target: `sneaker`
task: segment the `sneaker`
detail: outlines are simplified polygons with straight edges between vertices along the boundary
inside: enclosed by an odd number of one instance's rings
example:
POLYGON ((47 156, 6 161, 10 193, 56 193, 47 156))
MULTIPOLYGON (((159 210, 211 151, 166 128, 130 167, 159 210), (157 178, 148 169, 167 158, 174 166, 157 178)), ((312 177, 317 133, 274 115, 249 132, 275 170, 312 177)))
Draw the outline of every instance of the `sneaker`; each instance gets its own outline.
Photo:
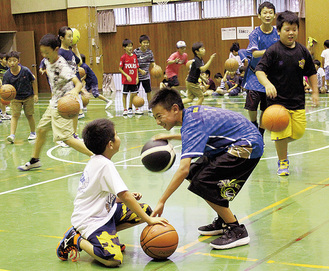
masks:
POLYGON ((64 148, 69 148, 69 146, 65 143, 62 141, 56 141, 56 143, 60 146, 64 148))
POLYGON ((106 104, 105 109, 106 110, 112 105, 113 101, 111 100, 106 104))
POLYGON ((7 141, 8 141, 13 144, 15 140, 15 135, 10 135, 7 137, 7 141))
POLYGON ((279 160, 278 162, 278 166, 277 175, 282 176, 288 176, 289 174, 289 160, 285 159, 286 160, 279 160))
POLYGON ((59 259, 63 260, 61 261, 65 261, 68 259, 69 253, 73 250, 77 251, 75 252, 81 251, 78 244, 79 244, 81 236, 79 233, 77 233, 73 227, 70 227, 65 233, 62 240, 58 243, 56 250, 56 253, 59 259))
POLYGON ((83 113, 79 113, 78 118, 79 119, 85 118, 85 114, 83 113))
POLYGON ((138 115, 143 115, 143 111, 142 111, 138 108, 135 109, 135 114, 138 115))
POLYGON ((11 116, 7 114, 2 114, 1 116, 1 120, 11 120, 11 116))
POLYGON ((148 112, 148 116, 153 117, 153 113, 151 109, 149 109, 148 112))
POLYGON ((246 229, 244 225, 243 224, 236 226, 237 225, 232 226, 232 224, 228 224, 226 229, 225 230, 223 235, 216 239, 211 242, 209 245, 215 249, 227 249, 231 248, 245 245, 249 243, 250 242, 250 238, 246 229))
POLYGON ((227 228, 227 226, 222 219, 223 218, 218 217, 214 219, 214 220, 211 224, 199 227, 198 229, 198 233, 201 235, 206 235, 210 236, 223 234, 225 228, 227 228))
POLYGON ((185 91, 181 90, 180 93, 182 96, 187 97, 187 91, 185 91))
POLYGON ((133 113, 132 109, 128 109, 128 115, 133 115, 133 113))
POLYGON ((128 112, 128 110, 126 109, 124 109, 123 114, 123 116, 127 116, 128 112))
POLYGON ((27 171, 34 168, 38 168, 41 167, 41 162, 39 161, 36 162, 31 164, 32 163, 28 162, 24 165, 18 167, 19 170, 23 171, 27 171))
POLYGON ((28 140, 35 140, 36 138, 36 133, 34 132, 35 133, 31 132, 28 138, 28 140))

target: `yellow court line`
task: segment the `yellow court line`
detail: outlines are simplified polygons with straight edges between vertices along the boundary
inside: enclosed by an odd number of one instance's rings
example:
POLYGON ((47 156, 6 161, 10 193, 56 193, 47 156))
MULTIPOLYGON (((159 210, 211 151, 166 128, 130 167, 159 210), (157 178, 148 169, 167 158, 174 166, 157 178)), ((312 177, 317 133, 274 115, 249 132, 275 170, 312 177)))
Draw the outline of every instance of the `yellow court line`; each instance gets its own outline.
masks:
POLYGON ((271 261, 266 262, 271 264, 273 264, 271 263, 278 264, 292 266, 305 267, 310 268, 325 269, 329 269, 329 266, 314 265, 306 264, 299 264, 293 263, 281 262, 271 261))
POLYGON ((205 253, 197 252, 193 254, 199 255, 215 257, 220 258, 232 259, 236 260, 247 261, 255 262, 259 260, 257 259, 242 257, 226 255, 222 255, 210 253, 205 253))

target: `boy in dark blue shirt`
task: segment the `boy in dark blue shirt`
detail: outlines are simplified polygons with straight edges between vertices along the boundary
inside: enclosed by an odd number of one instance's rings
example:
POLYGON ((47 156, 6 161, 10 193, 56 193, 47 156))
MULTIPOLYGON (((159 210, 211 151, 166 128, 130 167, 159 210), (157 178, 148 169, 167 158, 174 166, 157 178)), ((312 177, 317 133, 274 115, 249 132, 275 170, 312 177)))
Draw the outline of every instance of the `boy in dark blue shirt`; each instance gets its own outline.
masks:
POLYGON ((186 81, 187 94, 187 98, 183 98, 183 104, 190 102, 192 102, 195 97, 198 97, 198 102, 197 100, 196 105, 201 105, 204 99, 203 91, 202 90, 198 82, 200 75, 201 72, 205 72, 209 67, 211 63, 216 55, 216 53, 212 54, 210 58, 206 64, 204 64, 202 57, 204 56, 206 51, 202 42, 197 42, 192 45, 192 50, 195 56, 192 63, 190 67, 190 71, 188 77, 186 81))
POLYGON ((163 88, 156 92, 150 103, 156 123, 169 131, 175 126, 181 126, 181 134, 163 134, 155 136, 154 139, 182 139, 182 151, 180 164, 170 183, 160 199, 152 215, 161 215, 163 211, 165 202, 186 178, 191 182, 188 189, 203 198, 218 215, 212 224, 199 227, 198 232, 202 235, 222 235, 209 244, 216 249, 225 249, 248 244, 250 240, 245 226, 239 223, 229 208, 229 202, 235 198, 258 163, 263 153, 263 142, 262 137, 257 128, 241 114, 232 111, 206 106, 194 106, 184 109, 180 94, 175 90, 168 88, 163 88), (191 164, 192 158, 200 158, 195 162, 191 164))
POLYGON ((85 87, 87 91, 92 93, 92 95, 96 98, 98 98, 106 102, 107 103, 105 107, 105 109, 108 109, 112 103, 113 101, 108 99, 99 93, 98 86, 98 80, 95 74, 91 68, 85 63, 85 55, 80 53, 82 61, 83 62, 80 67, 82 67, 85 71, 85 76, 84 76, 80 79, 83 81, 84 79, 85 83, 85 87))

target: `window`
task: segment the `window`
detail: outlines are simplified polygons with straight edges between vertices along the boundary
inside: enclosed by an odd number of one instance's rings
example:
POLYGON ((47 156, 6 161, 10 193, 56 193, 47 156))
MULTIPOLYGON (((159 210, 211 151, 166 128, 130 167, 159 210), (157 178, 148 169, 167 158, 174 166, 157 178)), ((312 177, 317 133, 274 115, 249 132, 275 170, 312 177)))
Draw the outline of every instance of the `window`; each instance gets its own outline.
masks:
POLYGON ((149 17, 149 8, 147 7, 131 7, 133 8, 129 8, 129 23, 132 24, 141 24, 148 23, 150 22, 149 17))
POLYGON ((175 21, 175 6, 174 4, 158 5, 158 4, 152 6, 152 22, 158 22, 175 21))
POLYGON ((196 20, 200 19, 199 10, 199 2, 193 2, 189 3, 177 3, 176 6, 176 19, 177 21, 190 20, 196 20))
POLYGON ((211 18, 228 17, 228 10, 227 1, 223 0, 210 0, 202 2, 202 18, 211 18))

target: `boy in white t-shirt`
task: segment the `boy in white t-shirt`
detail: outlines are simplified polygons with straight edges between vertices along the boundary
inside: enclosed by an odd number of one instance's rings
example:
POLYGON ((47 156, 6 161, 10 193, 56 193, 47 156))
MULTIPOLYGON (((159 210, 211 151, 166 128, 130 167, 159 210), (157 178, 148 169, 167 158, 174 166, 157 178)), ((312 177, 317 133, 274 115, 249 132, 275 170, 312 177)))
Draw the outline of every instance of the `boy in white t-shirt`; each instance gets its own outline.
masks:
POLYGON ((326 93, 325 80, 325 72, 321 66, 321 62, 318 60, 313 60, 314 64, 317 71, 317 83, 319 91, 319 93, 323 94, 326 93))
POLYGON ((326 40, 324 43, 324 48, 326 48, 322 51, 321 56, 323 59, 323 65, 325 73, 325 79, 328 87, 329 85, 329 40, 326 40))
POLYGON ((159 223, 165 225, 169 222, 164 218, 148 216, 153 212, 148 204, 139 204, 137 201, 143 196, 139 193, 130 193, 111 160, 112 156, 119 151, 120 144, 120 140, 114 128, 114 124, 109 119, 96 119, 86 125, 82 134, 85 145, 95 154, 87 164, 81 177, 76 197, 74 201, 74 210, 71 218, 72 226, 65 233, 63 239, 59 242, 56 250, 58 258, 64 261, 68 259, 69 253, 73 252, 72 262, 76 260, 79 251, 84 250, 95 259, 106 266, 111 267, 119 266, 122 262, 123 258, 122 252, 126 246, 120 244, 117 232, 142 222, 146 222, 150 225, 159 223))

